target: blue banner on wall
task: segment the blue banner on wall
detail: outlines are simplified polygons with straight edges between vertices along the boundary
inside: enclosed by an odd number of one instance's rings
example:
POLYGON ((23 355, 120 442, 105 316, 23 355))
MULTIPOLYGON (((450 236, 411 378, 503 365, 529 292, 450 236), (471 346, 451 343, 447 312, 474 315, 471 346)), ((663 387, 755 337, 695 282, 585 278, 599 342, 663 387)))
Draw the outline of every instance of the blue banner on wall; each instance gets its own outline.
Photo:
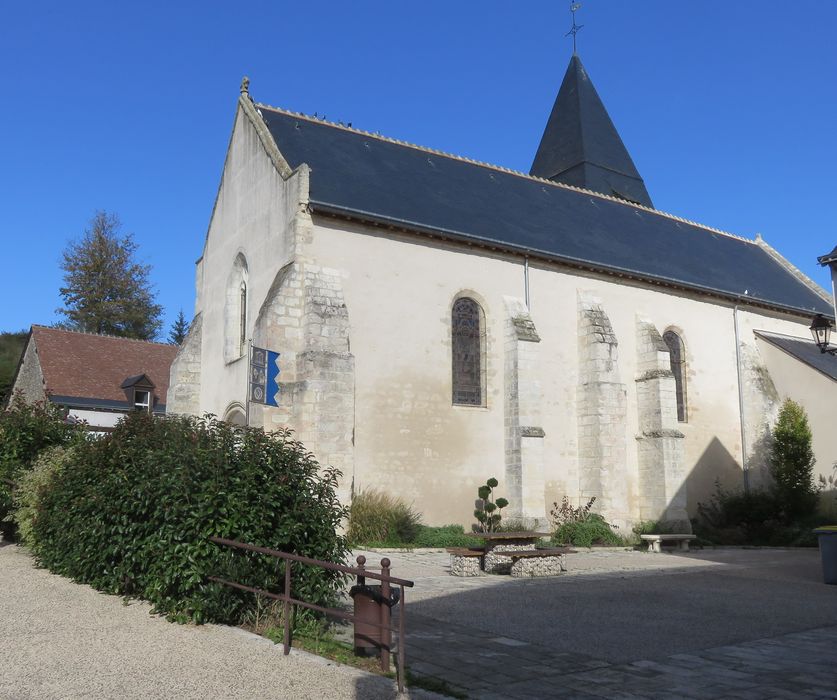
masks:
POLYGON ((279 364, 280 353, 275 352, 253 346, 252 350, 249 381, 250 387, 250 401, 273 406, 278 406, 279 380, 280 369, 279 364))
POLYGON ((268 405, 278 406, 279 383, 279 376, 280 372, 279 361, 280 353, 269 351, 267 353, 267 382, 265 403, 268 405))

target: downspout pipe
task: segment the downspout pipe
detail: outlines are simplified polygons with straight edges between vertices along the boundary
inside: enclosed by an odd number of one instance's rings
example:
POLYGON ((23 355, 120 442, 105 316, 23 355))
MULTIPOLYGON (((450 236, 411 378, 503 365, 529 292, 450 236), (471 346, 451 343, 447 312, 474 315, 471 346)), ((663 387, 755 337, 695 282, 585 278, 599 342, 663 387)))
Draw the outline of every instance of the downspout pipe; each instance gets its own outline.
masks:
POLYGON ((527 310, 530 310, 530 297, 529 274, 529 258, 527 254, 524 259, 524 283, 525 303, 527 310))
POLYGON ((744 398, 742 377, 741 362, 740 334, 739 327, 738 314, 739 306, 735 305, 733 310, 734 324, 734 333, 736 356, 736 368, 738 388, 738 395, 742 460, 743 483, 745 492, 749 492, 750 488, 749 479, 749 472, 747 464, 747 452, 746 433, 744 411, 744 398))

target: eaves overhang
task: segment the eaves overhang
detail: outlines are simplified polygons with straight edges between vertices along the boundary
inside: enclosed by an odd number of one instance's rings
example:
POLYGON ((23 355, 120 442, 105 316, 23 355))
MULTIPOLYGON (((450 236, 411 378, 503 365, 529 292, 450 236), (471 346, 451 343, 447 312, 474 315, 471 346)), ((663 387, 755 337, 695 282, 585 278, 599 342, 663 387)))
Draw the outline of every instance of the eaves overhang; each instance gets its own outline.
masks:
POLYGON ((600 262, 557 255, 552 252, 520 246, 504 241, 448 229, 428 227, 417 222, 386 217, 370 212, 320 201, 312 198, 309 202, 310 211, 334 218, 340 218, 377 227, 382 227, 439 239, 535 258, 587 271, 602 273, 679 290, 695 292, 739 304, 743 304, 808 318, 815 313, 822 313, 822 309, 793 307, 747 294, 735 294, 731 292, 663 276, 650 275, 642 271, 604 264, 600 262))
POLYGON ((830 253, 825 255, 818 257, 819 264, 823 266, 830 265, 837 263, 837 245, 830 253))
POLYGON ((790 357, 831 380, 837 383, 837 357, 828 353, 822 353, 810 338, 806 339, 760 330, 754 330, 754 336, 768 343, 790 357))
MULTIPOLYGON (((87 410, 93 410, 107 412, 131 412, 135 410, 134 404, 126 401, 121 401, 83 397, 79 397, 55 395, 49 395, 49 399, 52 403, 59 404, 68 408, 87 410)), ((166 405, 158 402, 154 404, 152 413, 156 414, 161 414, 165 413, 166 405)))

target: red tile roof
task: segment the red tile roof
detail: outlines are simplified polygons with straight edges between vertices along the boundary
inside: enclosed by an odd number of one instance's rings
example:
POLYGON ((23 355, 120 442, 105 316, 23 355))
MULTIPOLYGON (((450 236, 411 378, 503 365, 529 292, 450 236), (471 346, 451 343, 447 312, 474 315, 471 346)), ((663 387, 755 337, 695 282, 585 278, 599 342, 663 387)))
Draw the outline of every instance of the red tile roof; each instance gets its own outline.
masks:
POLYGON ((158 403, 166 403, 170 367, 178 350, 178 346, 110 336, 105 336, 62 330, 34 325, 32 332, 47 390, 50 395, 124 402, 128 399, 121 385, 127 377, 144 374, 155 384, 154 392, 158 403))

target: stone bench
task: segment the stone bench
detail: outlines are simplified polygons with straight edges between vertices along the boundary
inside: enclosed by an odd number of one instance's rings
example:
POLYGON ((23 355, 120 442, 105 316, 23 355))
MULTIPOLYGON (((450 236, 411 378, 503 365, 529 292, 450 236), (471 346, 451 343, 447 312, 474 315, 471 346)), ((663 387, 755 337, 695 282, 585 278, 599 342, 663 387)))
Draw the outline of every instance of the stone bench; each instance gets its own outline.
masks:
POLYGON ((697 537, 691 534, 644 534, 639 537, 648 543, 648 551, 659 553, 662 551, 662 542, 673 542, 677 544, 680 551, 689 551, 689 542, 697 537))
POLYGON ((559 548, 549 548, 530 550, 505 551, 499 554, 512 560, 510 571, 511 577, 522 578, 556 576, 567 570, 564 561, 564 555, 576 551, 565 547, 559 548))
POLYGON ((481 560, 484 555, 484 550, 481 548, 462 548, 447 548, 447 552, 451 554, 451 565, 450 574, 456 576, 466 577, 481 576, 481 560))

